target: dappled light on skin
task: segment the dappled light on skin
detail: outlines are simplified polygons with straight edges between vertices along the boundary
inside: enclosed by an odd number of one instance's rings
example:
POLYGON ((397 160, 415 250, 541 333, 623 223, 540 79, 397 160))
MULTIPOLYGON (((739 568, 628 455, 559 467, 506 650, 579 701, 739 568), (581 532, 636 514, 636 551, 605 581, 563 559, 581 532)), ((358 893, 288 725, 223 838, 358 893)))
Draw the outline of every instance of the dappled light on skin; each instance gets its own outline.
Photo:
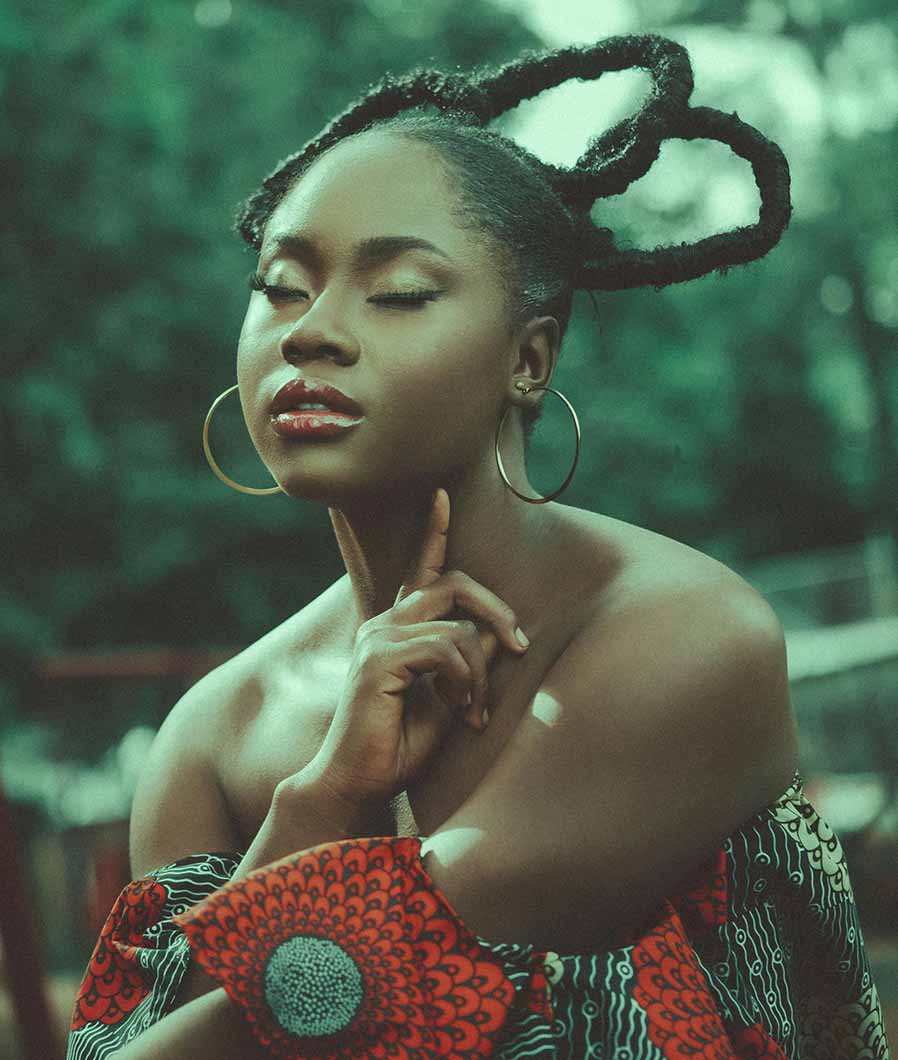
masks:
POLYGON ((422 841, 421 856, 425 859, 429 854, 444 867, 448 867, 468 855, 472 849, 483 842, 483 829, 474 827, 463 827, 459 826, 442 831, 437 835, 422 841))
POLYGON ((563 708, 559 700, 541 689, 536 695, 533 702, 532 711, 533 717, 543 722, 549 728, 554 728, 560 723, 563 712, 563 708))

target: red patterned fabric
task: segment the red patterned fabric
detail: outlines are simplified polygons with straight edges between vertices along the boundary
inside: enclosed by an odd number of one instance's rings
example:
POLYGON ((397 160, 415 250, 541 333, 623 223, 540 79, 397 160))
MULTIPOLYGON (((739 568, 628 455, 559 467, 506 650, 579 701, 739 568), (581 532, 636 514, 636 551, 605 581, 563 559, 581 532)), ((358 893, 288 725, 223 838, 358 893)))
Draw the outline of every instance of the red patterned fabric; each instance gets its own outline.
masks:
POLYGON ((489 1057, 493 1060, 583 1060, 587 1057, 697 1060, 889 1060, 889 1045, 843 850, 834 831, 807 799, 798 771, 786 793, 747 819, 640 924, 618 932, 590 954, 543 952, 524 942, 495 942, 472 934, 427 872, 420 857, 421 838, 376 837, 325 844, 268 865, 235 883, 241 852, 192 854, 127 885, 113 906, 88 965, 74 1010, 66 1060, 111 1060, 127 1043, 170 1012, 192 956, 229 991, 270 1055, 308 1060, 489 1057))
POLYGON ((144 933, 157 918, 168 897, 166 889, 152 878, 146 877, 131 884, 120 893, 102 930, 79 989, 70 1029, 75 1030, 94 1022, 117 1024, 151 992, 152 978, 144 974, 139 963, 135 960, 138 950, 144 943, 144 933))
MULTIPOLYGON (((217 979, 244 1013, 256 1038, 275 1056, 297 1060, 389 1056, 404 1060, 436 1056, 457 1060, 490 1056, 516 993, 502 966, 467 928, 422 865, 419 838, 375 837, 325 843, 298 855, 290 855, 224 887, 173 920, 184 929, 192 951, 205 971, 217 979)), ((543 972, 534 978, 527 1002, 535 1011, 550 1012, 543 972)))
POLYGON ((746 1028, 727 1030, 706 976, 699 963, 680 915, 670 901, 664 901, 665 915, 634 943, 630 957, 635 974, 631 994, 646 1016, 647 1036, 664 1057, 698 1057, 710 1060, 789 1060, 773 1039, 757 1022, 746 1028))

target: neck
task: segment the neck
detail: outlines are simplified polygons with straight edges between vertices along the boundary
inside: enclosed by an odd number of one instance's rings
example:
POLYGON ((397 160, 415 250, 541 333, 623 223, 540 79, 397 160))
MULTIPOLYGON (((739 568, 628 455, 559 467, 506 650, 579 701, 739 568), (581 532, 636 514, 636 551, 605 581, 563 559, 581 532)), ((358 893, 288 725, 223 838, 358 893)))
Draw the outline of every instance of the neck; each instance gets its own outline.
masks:
MULTIPOLYGON (((355 626, 392 607, 400 587, 413 577, 421 550, 433 489, 442 485, 450 497, 450 515, 444 572, 457 568, 491 591, 512 607, 525 631, 529 620, 537 618, 546 583, 545 556, 559 518, 552 504, 529 504, 513 494, 502 480, 491 453, 492 469, 486 461, 457 480, 422 484, 420 489, 373 500, 369 496, 363 505, 329 511, 351 585, 355 609, 355 626)), ((509 479, 527 496, 539 495, 527 481, 522 460, 507 468, 509 479)))

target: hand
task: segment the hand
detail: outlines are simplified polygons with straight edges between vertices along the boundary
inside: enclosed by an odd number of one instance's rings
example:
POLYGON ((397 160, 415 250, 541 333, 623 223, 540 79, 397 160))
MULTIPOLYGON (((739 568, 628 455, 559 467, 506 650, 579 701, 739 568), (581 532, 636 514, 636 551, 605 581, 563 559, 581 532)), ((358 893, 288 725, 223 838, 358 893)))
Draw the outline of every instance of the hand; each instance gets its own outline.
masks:
POLYGON ((450 511, 447 491, 438 488, 434 496, 422 548, 411 582, 402 585, 391 608, 363 623, 357 633, 347 681, 326 738, 306 772, 314 772, 337 797, 360 808, 386 802, 416 779, 448 734, 458 712, 477 730, 485 728, 483 713, 488 685, 487 669, 502 646, 519 655, 527 650, 516 639, 517 620, 512 609, 493 593, 459 570, 443 573, 450 511), (446 618, 458 610, 467 611, 493 628, 481 634, 472 620, 446 618))

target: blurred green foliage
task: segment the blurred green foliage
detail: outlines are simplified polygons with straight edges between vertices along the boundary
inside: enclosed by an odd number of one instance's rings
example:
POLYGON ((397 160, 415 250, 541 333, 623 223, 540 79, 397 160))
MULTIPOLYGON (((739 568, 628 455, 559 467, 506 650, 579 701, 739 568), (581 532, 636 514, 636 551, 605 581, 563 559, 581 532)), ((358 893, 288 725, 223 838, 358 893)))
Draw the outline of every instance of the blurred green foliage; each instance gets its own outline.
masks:
MULTIPOLYGON (((234 351, 254 257, 230 230, 235 207, 284 156, 295 151, 374 79, 421 63, 446 69, 507 61, 543 42, 509 9, 485 1, 331 0, 202 0, 198 3, 110 1, 79 5, 13 0, 0 11, 0 84, 7 211, 2 253, 8 279, 0 290, 6 323, 2 429, 4 500, 0 513, 7 556, 0 634, 13 665, 0 688, 0 719, 25 711, 24 680, 33 654, 59 648, 140 644, 241 645, 256 639, 343 573, 326 511, 281 497, 255 498, 231 491, 210 474, 200 444, 202 420, 213 398, 235 380, 234 351)), ((698 87, 692 101, 737 111, 801 161, 802 195, 786 238, 764 261, 672 288, 598 295, 598 314, 581 294, 553 383, 579 410, 584 436, 580 466, 562 502, 607 513, 677 538, 735 565, 767 554, 852 541, 896 517, 895 349, 898 320, 898 233, 894 175, 898 161, 894 63, 898 15, 888 0, 849 3, 645 3, 638 28, 689 41, 695 27, 718 31, 735 51, 789 43, 816 76, 828 109, 816 139, 805 138, 788 93, 770 90, 776 68, 757 63, 718 97, 698 87)), ((594 216, 635 246, 705 235, 711 190, 742 187, 749 209, 730 223, 752 223, 757 211, 749 168, 719 145, 670 143, 653 172, 625 195, 597 205, 594 216)), ((550 394, 532 451, 532 481, 543 493, 556 487, 573 453, 570 419, 550 394)), ((215 453, 235 478, 258 486, 271 484, 246 435, 235 404, 216 419, 215 453)), ((519 116, 510 111, 495 126, 512 132, 519 116)), ((609 123, 596 113, 593 133, 609 123)))

